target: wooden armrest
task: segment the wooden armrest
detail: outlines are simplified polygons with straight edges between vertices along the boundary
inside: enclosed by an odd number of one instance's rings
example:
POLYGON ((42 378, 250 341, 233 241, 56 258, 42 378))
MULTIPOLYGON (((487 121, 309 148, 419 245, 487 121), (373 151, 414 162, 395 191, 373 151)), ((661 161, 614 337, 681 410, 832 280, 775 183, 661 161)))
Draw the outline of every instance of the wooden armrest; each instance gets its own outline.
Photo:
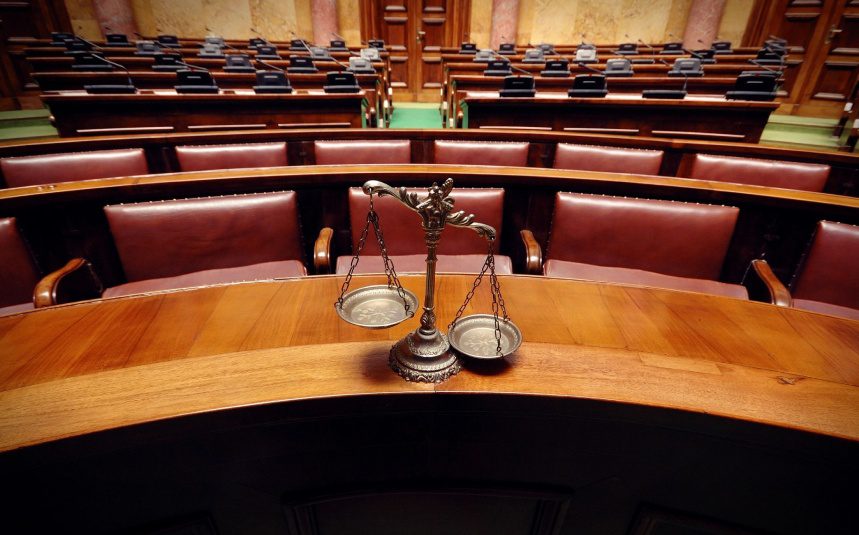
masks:
POLYGON ((521 230, 520 234, 525 250, 525 259, 526 273, 531 274, 542 274, 542 249, 530 230, 521 230))
POLYGON ((762 259, 756 259, 751 261, 751 265, 755 273, 764 284, 769 293, 770 303, 780 306, 788 307, 792 307, 792 298, 788 290, 775 274, 767 262, 762 259))
POLYGON ((326 274, 331 273, 331 243, 333 235, 333 228, 325 227, 320 230, 319 235, 314 244, 314 266, 316 274, 326 274))
POLYGON ((95 274, 90 263, 83 258, 74 258, 61 268, 45 276, 38 282, 34 291, 34 304, 36 308, 40 308, 73 301, 100 297, 103 290, 102 286, 95 274))

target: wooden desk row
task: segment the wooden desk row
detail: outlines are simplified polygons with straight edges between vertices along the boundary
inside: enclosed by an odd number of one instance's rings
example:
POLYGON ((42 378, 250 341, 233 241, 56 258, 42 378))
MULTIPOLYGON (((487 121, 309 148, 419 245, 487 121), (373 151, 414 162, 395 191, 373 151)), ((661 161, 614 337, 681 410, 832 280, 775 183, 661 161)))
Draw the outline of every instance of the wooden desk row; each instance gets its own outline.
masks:
POLYGON ((532 98, 504 98, 493 92, 468 92, 460 103, 463 114, 462 128, 515 128, 658 137, 704 139, 758 143, 771 113, 780 106, 774 102, 728 101, 721 97, 694 95, 681 99, 647 99, 635 94, 610 94, 604 98, 570 98, 566 94, 538 93, 532 98))
POLYGON ((211 130, 232 130, 270 128, 360 128, 369 122, 369 104, 364 91, 352 94, 327 94, 320 90, 297 91, 292 94, 257 94, 250 90, 235 89, 217 94, 178 94, 172 90, 149 90, 132 95, 88 94, 83 91, 43 93, 42 98, 51 111, 54 123, 61 137, 118 134, 188 132, 211 130))

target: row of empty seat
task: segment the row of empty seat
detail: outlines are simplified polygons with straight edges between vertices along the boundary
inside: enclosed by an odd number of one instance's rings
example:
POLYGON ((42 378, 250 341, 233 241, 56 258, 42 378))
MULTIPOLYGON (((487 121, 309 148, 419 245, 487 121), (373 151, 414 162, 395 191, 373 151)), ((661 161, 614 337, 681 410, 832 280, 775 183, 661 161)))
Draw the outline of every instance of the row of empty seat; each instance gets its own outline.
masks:
MULTIPOLYGON (((0 168, 8 188, 72 181, 149 174, 149 170, 143 148, 0 158, 0 168)), ((818 192, 823 191, 830 173, 830 166, 824 164, 791 162, 702 154, 695 154, 688 178, 729 182, 818 192)), ((553 168, 604 172, 658 175, 664 154, 661 150, 638 149, 558 143, 553 162, 553 168)), ((288 162, 285 142, 224 145, 178 146, 175 150, 180 169, 186 171, 287 166, 288 162)), ((411 163, 411 142, 407 140, 375 140, 371 141, 314 141, 315 163, 319 165, 404 164, 411 163)), ((434 140, 433 162, 437 164, 509 166, 522 167, 528 164, 529 142, 450 141, 434 140)))
MULTIPOLYGON (((127 281, 103 290, 97 283, 92 286, 104 297, 206 285, 306 275, 296 193, 277 192, 163 201, 108 206, 103 209, 127 281)), ((557 193, 546 259, 526 228, 521 229, 530 269, 549 276, 701 292, 743 299, 749 298, 746 287, 718 280, 740 211, 735 207, 573 193, 557 193)), ((859 227, 826 221, 819 223, 815 237, 793 281, 793 305, 805 309, 859 319, 859 227)), ((33 308, 30 299, 40 273, 13 218, 0 219, 0 241, 5 257, 0 269, 1 296, 0 313, 13 313, 33 308)), ((389 197, 375 202, 390 257, 400 273, 424 271, 425 243, 416 215, 389 197)), ((438 272, 477 273, 485 261, 486 241, 467 229, 448 228, 438 250, 438 272)), ((502 232, 504 189, 457 189, 456 206, 502 232)), ((46 277, 36 290, 39 306, 54 303, 66 276, 89 266, 85 261, 71 261, 64 270, 46 277)), ((356 187, 348 192, 352 245, 354 251, 366 221, 368 198, 356 187)), ((332 229, 321 229, 313 256, 318 273, 330 269, 332 229)), ((377 246, 369 239, 358 264, 357 273, 380 273, 383 269, 377 246)), ((773 302, 790 305, 791 298, 765 265, 756 260, 755 268, 769 286, 773 302)), ((351 252, 339 253, 335 271, 342 275, 349 270, 351 252)), ((511 259, 498 255, 497 268, 500 274, 513 273, 511 259)))

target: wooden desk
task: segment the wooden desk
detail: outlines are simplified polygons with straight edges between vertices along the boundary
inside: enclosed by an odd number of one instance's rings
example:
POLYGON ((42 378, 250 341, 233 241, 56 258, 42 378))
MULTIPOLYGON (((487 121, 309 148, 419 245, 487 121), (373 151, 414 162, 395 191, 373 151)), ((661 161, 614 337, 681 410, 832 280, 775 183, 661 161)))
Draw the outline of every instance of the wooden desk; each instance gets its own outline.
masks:
MULTIPOLYGON (((407 383, 386 368, 390 343, 416 325, 416 319, 384 331, 366 331, 340 321, 332 306, 343 278, 328 277, 205 288, 79 304, 0 319, 0 451, 0 474, 11 488, 4 525, 14 533, 36 523, 47 531, 125 531, 206 512, 222 535, 247 532, 249 524, 266 533, 317 533, 310 528, 295 528, 291 519, 305 511, 329 533, 338 518, 365 525, 375 513, 404 534, 415 521, 394 497, 401 488, 435 497, 418 510, 440 508, 439 490, 451 496, 450 520, 483 525, 537 499, 546 529, 504 528, 503 533, 553 533, 552 526, 572 531, 626 534, 646 503, 668 522, 686 516, 783 533, 803 533, 809 524, 827 533, 854 533, 859 429, 859 323, 731 299, 667 291, 527 277, 501 277, 507 307, 524 334, 525 344, 505 363, 486 367, 472 364, 452 379, 437 386, 407 383), (490 517, 464 505, 476 495, 492 504, 490 517), (53 514, 37 516, 50 503, 53 514)), ((440 276, 439 321, 447 324, 471 284, 471 276, 440 276)), ((485 286, 480 289, 469 312, 489 310, 485 286)), ((405 286, 422 297, 422 278, 402 277, 405 286)), ((355 277, 355 286, 382 282, 379 277, 355 277)))
POLYGON ((534 98, 500 98, 497 92, 469 92, 461 102, 464 113, 463 126, 467 128, 526 128, 573 132, 719 140, 757 143, 772 111, 778 108, 778 104, 773 102, 730 101, 720 98, 691 95, 681 100, 645 99, 633 94, 616 94, 594 99, 572 98, 556 93, 538 93, 534 98))
POLYGON ((251 90, 235 90, 233 94, 178 94, 170 89, 130 95, 94 95, 72 91, 55 94, 44 94, 43 99, 50 109, 61 137, 88 135, 104 135, 130 133, 159 133, 233 129, 340 127, 360 128, 364 119, 364 111, 368 104, 363 91, 353 94, 326 94, 321 91, 298 92, 287 95, 256 94, 251 90))
MULTIPOLYGON (((441 385, 411 384, 390 373, 363 375, 361 369, 383 370, 389 345, 415 327, 417 319, 386 330, 364 330, 339 320, 332 305, 344 278, 327 276, 283 281, 213 287, 75 304, 0 319, 0 451, 196 412, 308 397, 383 392, 498 392, 585 397, 672 408, 859 440, 859 322, 763 304, 700 294, 522 276, 500 277, 508 312, 523 332, 525 343, 499 374, 489 377, 467 370, 441 385), (232 378, 245 372, 242 388, 231 388, 232 378), (281 374, 270 376, 271 366, 284 367, 281 374)), ((441 275, 436 303, 440 326, 449 323, 473 282, 472 276, 441 275)), ((481 287, 466 313, 490 311, 488 289, 481 287)), ((422 299, 423 277, 403 276, 404 285, 422 299)), ((354 277, 354 287, 381 283, 379 276, 354 277)))

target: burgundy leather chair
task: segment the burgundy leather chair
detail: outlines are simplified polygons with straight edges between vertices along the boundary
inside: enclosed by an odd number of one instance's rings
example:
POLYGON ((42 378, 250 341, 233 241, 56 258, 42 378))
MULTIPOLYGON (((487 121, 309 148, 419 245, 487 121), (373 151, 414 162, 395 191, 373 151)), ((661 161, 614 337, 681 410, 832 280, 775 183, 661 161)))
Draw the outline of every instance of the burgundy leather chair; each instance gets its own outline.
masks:
POLYGON ((778 161, 750 158, 732 157, 701 154, 695 154, 689 178, 783 188, 818 192, 822 192, 829 177, 830 169, 829 165, 778 161))
POLYGON ((19 187, 64 182, 104 178, 144 175, 149 173, 148 167, 143 149, 125 149, 15 157, 0 159, 0 165, 7 187, 19 187))
POLYGON ((193 171, 208 170, 287 166, 286 142, 274 142, 272 143, 257 143, 220 145, 180 146, 176 147, 176 153, 181 171, 193 171))
POLYGON ((105 290, 105 297, 160 290, 253 280, 305 276, 295 191, 280 192, 162 201, 134 204, 106 206, 105 211, 128 283, 105 290))
POLYGON ((1 218, 0 223, 0 253, 2 260, 0 264, 0 316, 34 309, 34 290, 40 278, 40 274, 35 266, 31 255, 19 232, 15 218, 1 218))
POLYGON ((718 281, 739 211, 733 207, 571 193, 557 193, 552 225, 543 272, 548 276, 647 286, 708 293, 746 299, 748 294, 744 286, 718 281))
POLYGON ((360 164, 406 164, 411 162, 411 144, 409 140, 380 140, 376 141, 314 141, 315 160, 317 165, 360 164))
MULTIPOLYGON (((391 197, 374 198, 374 203, 389 255, 398 273, 425 272, 426 246, 418 215, 391 197)), ((437 272, 478 273, 484 264, 488 249, 488 242, 471 229, 446 226, 443 232, 437 252, 437 272)), ((479 189, 459 188, 454 191, 455 211, 463 210, 475 214, 476 221, 493 226, 500 236, 502 229, 504 189, 479 189)), ((353 252, 357 250, 358 241, 365 225, 370 199, 358 188, 351 188, 348 193, 353 252)), ((355 273, 384 273, 383 265, 375 236, 371 227, 355 273)), ((496 255, 496 272, 500 274, 512 274, 512 264, 508 256, 496 255)), ((342 255, 337 258, 336 271, 339 275, 348 273, 352 256, 342 255)))
POLYGON ((859 227, 830 221, 820 221, 818 225, 814 238, 803 262, 793 281, 792 294, 794 307, 859 320, 859 227))
POLYGON ((434 163, 439 164, 514 166, 522 167, 527 166, 529 143, 525 142, 456 141, 437 140, 434 143, 434 163))
POLYGON ((650 150, 558 143, 553 166, 554 168, 590 171, 650 175, 658 175, 663 158, 664 152, 660 150, 650 150))

